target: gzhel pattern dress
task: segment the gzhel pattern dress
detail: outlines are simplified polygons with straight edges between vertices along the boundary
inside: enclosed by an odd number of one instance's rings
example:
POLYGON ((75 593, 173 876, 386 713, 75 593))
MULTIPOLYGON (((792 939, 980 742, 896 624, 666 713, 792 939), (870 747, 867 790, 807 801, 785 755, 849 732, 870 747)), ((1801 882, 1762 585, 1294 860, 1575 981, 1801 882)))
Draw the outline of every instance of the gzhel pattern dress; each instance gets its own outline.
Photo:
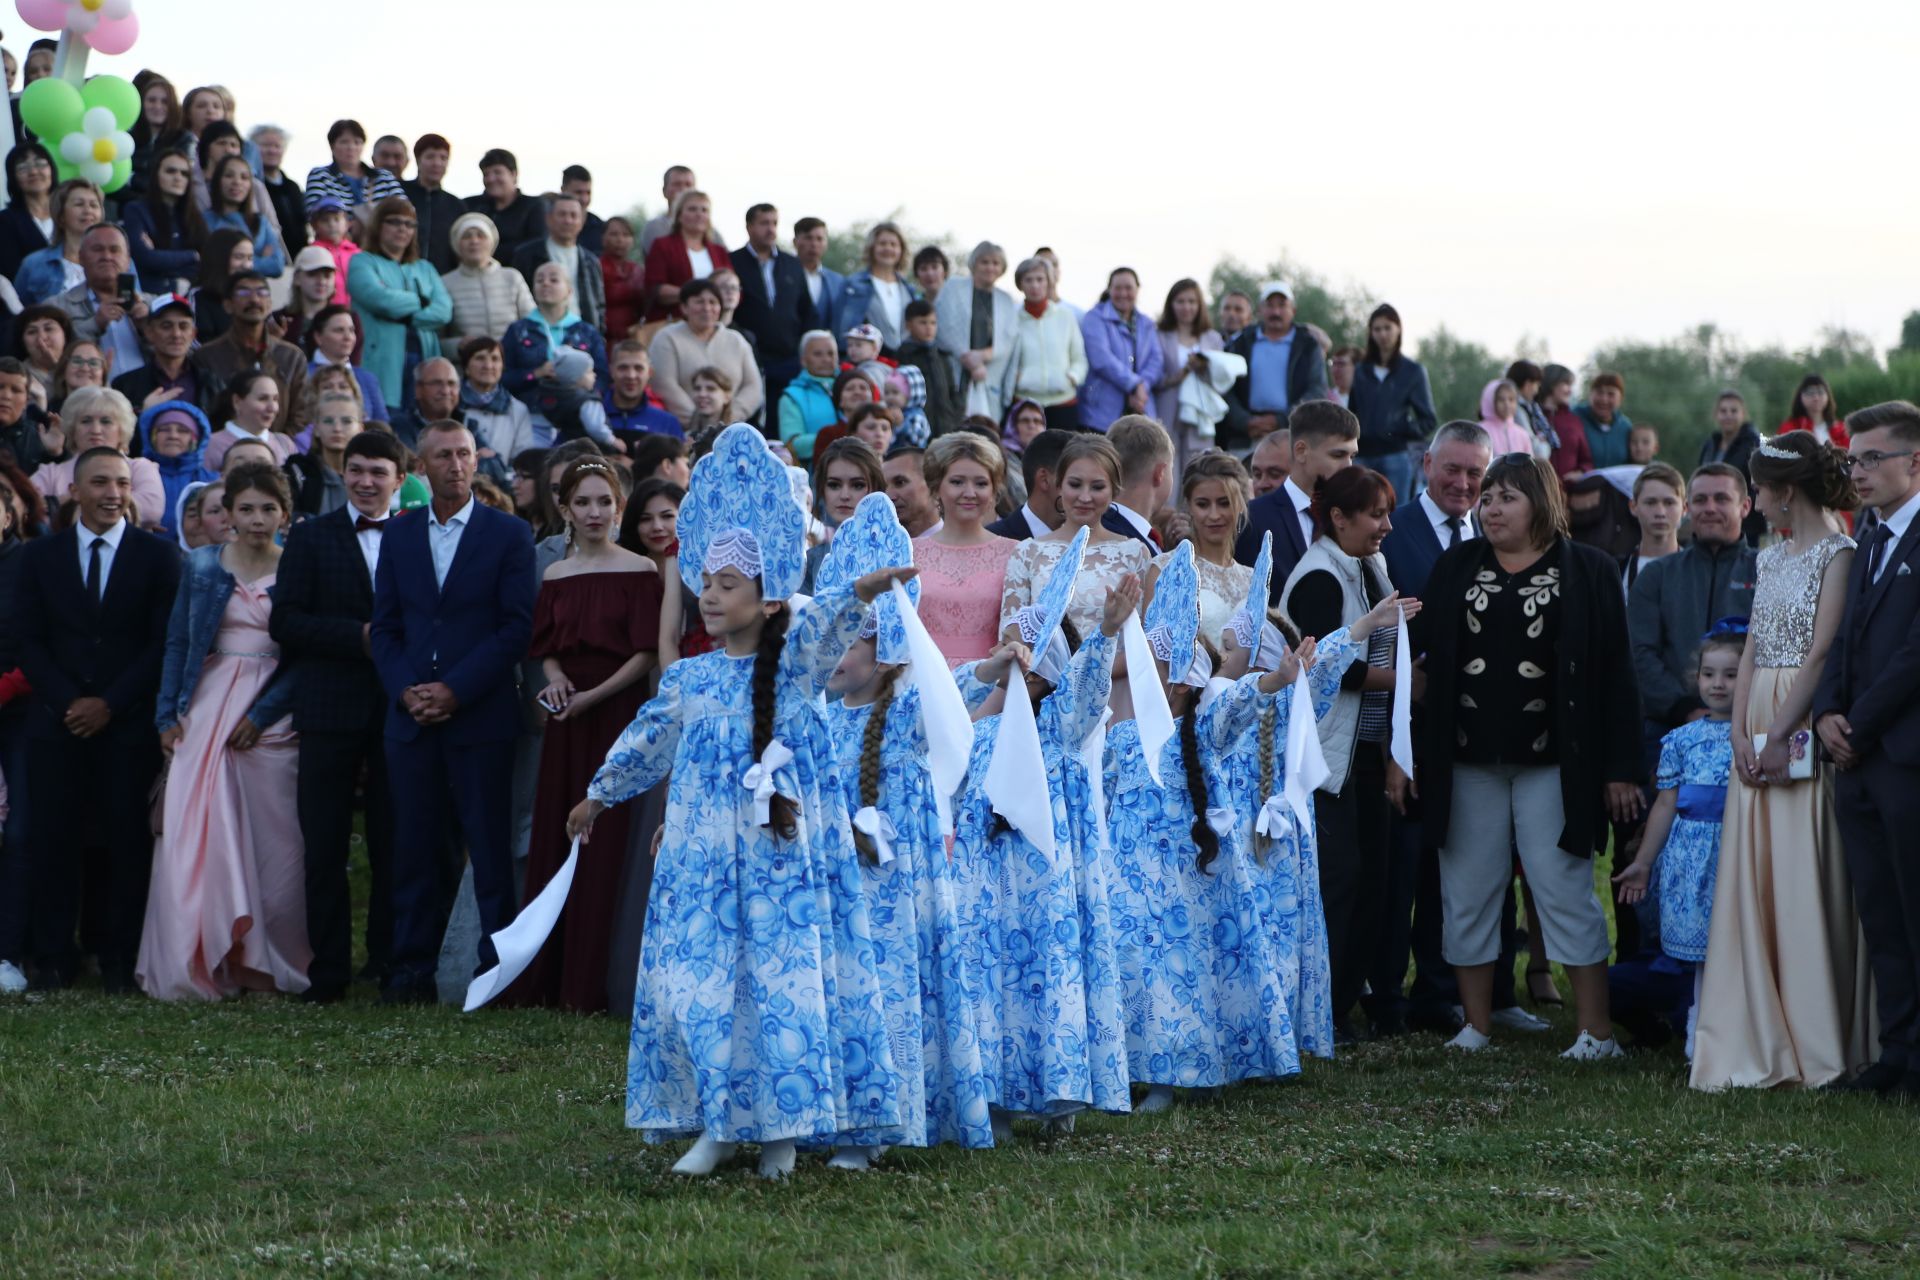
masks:
POLYGON ((589 788, 589 796, 609 805, 632 799, 671 773, 663 838, 648 904, 630 1043, 627 1124, 654 1140, 698 1134, 729 1143, 814 1138, 899 1125, 899 1083, 885 1029, 877 963, 843 791, 830 777, 834 750, 814 700, 859 630, 866 610, 849 591, 815 597, 792 624, 780 659, 774 739, 792 750, 793 760, 773 773, 776 789, 797 800, 799 833, 791 841, 758 824, 753 783, 752 657, 733 658, 721 651, 683 659, 663 673, 660 690, 621 735, 589 788))
POLYGON ((1677 812, 1657 862, 1656 894, 1659 907, 1661 949, 1672 959, 1696 963, 1705 961, 1722 834, 1722 825, 1732 764, 1731 721, 1700 719, 1680 726, 1663 736, 1656 777, 1657 790, 1677 790, 1677 812))

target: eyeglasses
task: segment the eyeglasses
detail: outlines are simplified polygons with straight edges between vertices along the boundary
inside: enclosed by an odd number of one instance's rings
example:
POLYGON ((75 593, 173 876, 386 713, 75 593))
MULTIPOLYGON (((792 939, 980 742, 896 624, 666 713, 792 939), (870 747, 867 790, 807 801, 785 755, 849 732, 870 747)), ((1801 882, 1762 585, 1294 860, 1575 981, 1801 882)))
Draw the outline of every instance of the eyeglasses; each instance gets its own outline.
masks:
POLYGON ((92 369, 105 369, 105 361, 101 358, 78 357, 69 361, 69 368, 92 369))
POLYGON ((53 167, 49 160, 39 155, 28 155, 15 164, 15 171, 26 170, 49 169, 53 167))
POLYGON ((1857 454, 1850 454, 1847 459, 1847 466, 1850 471, 1874 472, 1889 459, 1913 457, 1917 450, 1896 451, 1867 450, 1857 454))
POLYGON ((418 225, 416 220, 398 217, 389 217, 382 226, 399 227, 413 230, 418 225))
POLYGON ((270 297, 270 289, 255 287, 243 287, 234 290, 232 296, 236 298, 265 298, 270 297))

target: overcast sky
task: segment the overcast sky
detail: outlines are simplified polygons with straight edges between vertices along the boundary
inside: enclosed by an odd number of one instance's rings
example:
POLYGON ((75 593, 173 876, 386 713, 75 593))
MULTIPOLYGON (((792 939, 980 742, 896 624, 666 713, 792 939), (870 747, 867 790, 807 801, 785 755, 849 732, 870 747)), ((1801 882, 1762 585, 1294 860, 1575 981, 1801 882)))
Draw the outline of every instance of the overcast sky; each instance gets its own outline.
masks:
MULTIPOLYGON (((181 87, 220 80, 236 92, 242 128, 270 118, 294 132, 290 168, 324 162, 327 122, 350 113, 376 135, 441 131, 454 142, 453 189, 474 192, 480 151, 501 144, 519 154, 524 188, 549 189, 569 161, 595 171, 597 212, 660 202, 659 173, 669 162, 693 165, 731 245, 752 201, 842 222, 899 208, 922 231, 1002 241, 1016 258, 1044 242, 1061 251, 1066 296, 1091 303, 1111 265, 1136 266, 1154 311, 1171 283, 1231 253, 1257 266, 1283 253, 1337 282, 1354 281, 1400 308, 1413 342, 1440 323, 1505 355, 1527 333, 1573 364, 1612 337, 1664 338, 1711 319, 1748 344, 1808 342, 1823 325, 1848 325, 1886 348, 1920 298, 1920 178, 1911 85, 1920 67, 1920 3, 1435 3, 1408 4, 979 2, 848 7, 826 4, 641 5, 628 0, 331 0, 324 6, 256 0, 135 0, 145 28, 132 52, 90 66, 126 76, 152 65, 181 87)), ((25 30, 9 11, 6 43, 23 51, 25 30)))

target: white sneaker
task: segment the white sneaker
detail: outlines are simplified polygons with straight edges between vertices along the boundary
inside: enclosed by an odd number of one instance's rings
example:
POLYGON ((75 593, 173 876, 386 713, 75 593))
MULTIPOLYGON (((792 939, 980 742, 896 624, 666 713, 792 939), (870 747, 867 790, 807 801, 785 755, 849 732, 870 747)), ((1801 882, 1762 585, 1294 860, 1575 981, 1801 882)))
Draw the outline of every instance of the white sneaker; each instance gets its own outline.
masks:
POLYGON ((826 1163, 828 1168, 854 1172, 864 1172, 870 1170, 871 1164, 868 1149, 863 1147, 847 1147, 839 1149, 826 1163))
POLYGON ((1582 1030, 1574 1044, 1560 1055, 1565 1059, 1581 1061, 1591 1061, 1618 1058, 1626 1056, 1614 1037, 1603 1041, 1594 1038, 1587 1030, 1582 1030))
POLYGON ((1156 1085, 1151 1087, 1140 1103, 1134 1109, 1134 1114, 1152 1114, 1170 1109, 1174 1104, 1174 1092, 1171 1086, 1156 1085))
POLYGON ((1493 1025, 1512 1030, 1531 1032, 1539 1032, 1549 1030, 1551 1024, 1546 1020, 1518 1006, 1514 1006, 1495 1011, 1490 1015, 1493 1025))
POLYGON ((1470 1024, 1464 1024, 1454 1038, 1447 1042, 1445 1047, 1466 1052, 1478 1052, 1489 1047, 1491 1043, 1490 1037, 1480 1032, 1470 1024))
POLYGON ((796 1159, 796 1142, 790 1139, 762 1143, 758 1171, 761 1177, 770 1180, 781 1180, 792 1174, 796 1159))
POLYGON ((22 994, 29 990, 29 982, 22 970, 10 961, 0 961, 0 994, 13 995, 22 994))

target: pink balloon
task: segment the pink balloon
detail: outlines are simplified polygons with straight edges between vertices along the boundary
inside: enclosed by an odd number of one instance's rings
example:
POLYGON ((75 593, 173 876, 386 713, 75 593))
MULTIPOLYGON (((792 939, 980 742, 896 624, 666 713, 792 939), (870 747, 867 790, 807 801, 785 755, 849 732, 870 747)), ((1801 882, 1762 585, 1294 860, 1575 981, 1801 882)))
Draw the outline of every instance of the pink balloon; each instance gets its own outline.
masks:
POLYGON ((22 19, 31 27, 45 31, 56 31, 64 28, 68 7, 66 0, 17 0, 16 7, 22 19))
MULTIPOLYGON (((139 32, 138 13, 130 13, 127 17, 120 19, 103 19, 86 38, 91 48, 100 53, 108 55, 124 54, 135 44, 139 32)), ((29 0, 22 0, 23 6, 29 0)))

